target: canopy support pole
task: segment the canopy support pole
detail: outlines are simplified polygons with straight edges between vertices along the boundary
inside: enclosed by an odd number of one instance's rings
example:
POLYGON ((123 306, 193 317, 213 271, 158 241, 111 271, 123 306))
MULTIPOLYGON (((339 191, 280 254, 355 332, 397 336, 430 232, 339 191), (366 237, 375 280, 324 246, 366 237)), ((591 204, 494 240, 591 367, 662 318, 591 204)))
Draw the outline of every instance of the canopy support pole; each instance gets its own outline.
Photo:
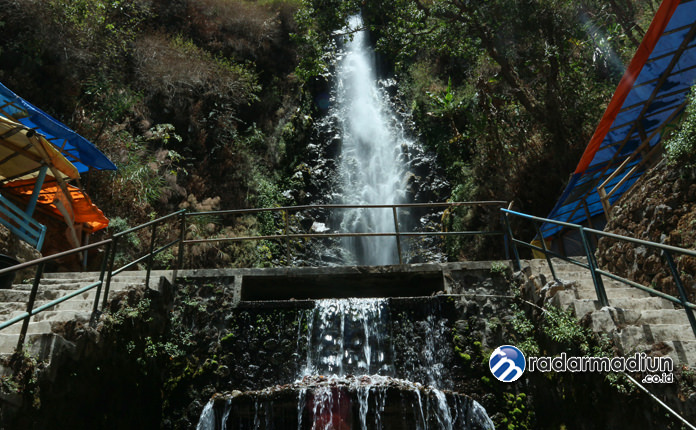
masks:
POLYGON ((46 175, 48 169, 48 165, 43 165, 40 170, 29 202, 25 211, 26 215, 31 218, 35 209, 46 175))

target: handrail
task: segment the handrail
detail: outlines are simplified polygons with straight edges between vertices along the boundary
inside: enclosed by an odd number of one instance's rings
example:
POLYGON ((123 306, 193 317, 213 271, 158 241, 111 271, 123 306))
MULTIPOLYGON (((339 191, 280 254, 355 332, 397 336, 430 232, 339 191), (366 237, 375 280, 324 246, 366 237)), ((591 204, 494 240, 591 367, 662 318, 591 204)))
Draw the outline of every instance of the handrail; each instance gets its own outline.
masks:
POLYGON ((83 246, 59 253, 40 258, 8 267, 9 268, 0 269, 0 275, 25 269, 43 263, 52 261, 85 251, 100 247, 112 241, 110 238, 102 241, 83 246))
POLYGON ((513 246, 516 267, 520 268, 520 260, 516 245, 521 245, 537 251, 543 252, 546 258, 553 277, 557 280, 550 255, 590 270, 598 300, 602 306, 608 306, 609 304, 602 278, 604 276, 682 306, 693 331, 696 337, 696 319, 693 312, 696 308, 695 304, 690 302, 675 263, 672 256, 673 253, 696 257, 696 251, 687 249, 601 231, 579 225, 525 214, 507 209, 501 209, 504 217, 508 235, 513 246), (649 247, 660 250, 667 263, 671 275, 676 285, 680 297, 675 297, 663 292, 658 291, 598 268, 597 261, 589 245, 588 234, 605 237, 649 247), (541 247, 530 244, 515 238, 510 227, 509 216, 519 217, 534 222, 538 232, 537 223, 549 223, 554 224, 578 231, 587 259, 587 263, 583 263, 554 251, 548 250, 542 236, 541 247))
POLYGON ((309 205, 287 206, 241 209, 224 210, 216 211, 188 212, 187 216, 225 215, 230 214, 236 214, 262 212, 272 211, 279 212, 287 210, 292 211, 297 211, 309 209, 353 209, 364 208, 369 209, 382 208, 386 209, 395 208, 422 208, 472 206, 489 206, 493 205, 500 206, 510 203, 506 201, 472 201, 470 202, 447 202, 425 203, 378 204, 329 204, 309 205))
POLYGON ((202 243, 251 241, 262 240, 285 240, 286 254, 286 264, 290 264, 291 260, 290 239, 331 238, 354 237, 396 237, 399 264, 403 264, 403 258, 401 242, 401 237, 426 236, 479 235, 477 236, 496 235, 505 236, 505 230, 486 231, 428 232, 402 232, 399 228, 397 209, 402 208, 430 208, 475 206, 506 206, 509 202, 503 201, 472 201, 468 202, 407 203, 393 204, 327 204, 288 206, 197 212, 186 213, 186 217, 236 215, 265 212, 278 212, 284 215, 284 230, 282 234, 252 236, 226 237, 184 240, 182 244, 187 245, 202 243), (394 222, 394 231, 384 232, 300 233, 290 233, 289 213, 309 209, 392 209, 392 215, 394 222))
POLYGON ((183 213, 187 212, 185 208, 180 210, 150 221, 124 231, 116 233, 113 236, 114 238, 124 236, 147 227, 160 224, 164 221, 179 215, 183 213))
POLYGON ((105 286, 104 293, 104 302, 102 309, 106 306, 109 284, 112 277, 138 262, 148 260, 147 269, 149 273, 145 283, 149 283, 149 274, 151 269, 153 256, 177 244, 180 240, 172 241, 157 249, 153 249, 154 243, 153 239, 148 254, 126 264, 120 268, 114 269, 113 264, 114 258, 118 250, 117 243, 119 238, 150 226, 154 229, 170 219, 184 214, 185 210, 181 210, 113 235, 107 239, 87 245, 2 269, 0 269, 0 275, 11 273, 36 266, 36 270, 30 292, 26 311, 0 324, 0 331, 19 322, 23 322, 16 349, 19 350, 23 348, 30 319, 36 315, 84 293, 96 289, 91 321, 93 323, 98 312, 102 286, 105 286), (34 306, 45 264, 50 262, 94 249, 105 249, 100 272, 99 280, 91 283, 56 299, 37 307, 34 306), (105 274, 108 278, 104 280, 105 274), (110 260, 111 264, 107 265, 110 260))
POLYGON ((286 243, 287 263, 290 264, 290 240, 300 238, 359 237, 391 236, 397 238, 399 250, 399 263, 403 263, 400 238, 413 236, 494 235, 505 236, 505 230, 481 231, 400 232, 398 226, 397 208, 427 208, 473 206, 503 206, 508 204, 503 201, 477 201, 467 202, 410 203, 400 204, 370 205, 335 204, 292 206, 198 212, 189 212, 183 209, 115 234, 108 239, 6 268, 0 270, 0 275, 33 267, 37 267, 26 312, 0 324, 0 331, 19 322, 24 323, 16 349, 22 349, 30 320, 35 315, 60 304, 74 297, 96 289, 91 321, 93 324, 99 312, 99 302, 103 295, 102 310, 106 307, 111 281, 113 277, 138 264, 144 263, 147 271, 146 282, 148 286, 154 257, 167 249, 179 245, 178 257, 173 269, 173 278, 183 266, 184 247, 191 244, 207 242, 284 239, 286 243), (291 233, 289 223, 289 213, 309 209, 355 209, 353 208, 376 209, 391 209, 395 220, 395 232, 341 233, 291 233), (45 264, 63 258, 97 249, 104 249, 98 280, 66 295, 35 308, 34 304, 45 264), (285 228, 282 234, 275 235, 222 238, 194 239, 186 240, 185 234, 187 222, 187 218, 213 215, 218 216, 261 212, 282 212, 285 216, 285 228), (146 228, 152 229, 148 252, 116 269, 115 258, 124 237, 146 228), (178 237, 156 248, 157 227, 178 217, 179 231, 178 237))

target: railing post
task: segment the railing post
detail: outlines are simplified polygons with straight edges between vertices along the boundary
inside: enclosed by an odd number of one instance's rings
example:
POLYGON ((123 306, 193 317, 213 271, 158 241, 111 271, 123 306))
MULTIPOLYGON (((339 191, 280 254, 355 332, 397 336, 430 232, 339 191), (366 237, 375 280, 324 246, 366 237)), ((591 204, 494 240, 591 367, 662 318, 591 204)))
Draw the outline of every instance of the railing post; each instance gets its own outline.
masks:
POLYGON ((513 252, 515 259, 513 260, 514 270, 517 271, 521 270, 521 264, 519 255, 517 247, 512 231, 509 220, 509 214, 503 211, 504 215, 505 226, 506 224, 507 235, 512 246, 513 252))
POLYGON ((178 275, 178 271, 182 269, 183 265, 184 248, 186 225, 186 211, 183 211, 180 216, 180 226, 179 247, 176 266, 173 275, 172 283, 175 283, 178 275))
MULTIPOLYGON (((504 256, 505 260, 510 261, 511 259, 510 254, 509 243, 509 239, 508 235, 507 230, 501 227, 501 228, 503 232, 502 236, 503 238, 504 256)), ((502 225, 504 224, 504 216, 505 216, 504 212, 500 211, 500 216, 499 221, 501 226, 502 225)))
POLYGON ((289 228, 289 222, 290 224, 289 216, 289 212, 287 208, 283 210, 285 222, 284 230, 286 247, 286 266, 291 266, 291 251, 290 247, 289 228))
POLYGON ((93 307, 92 314, 90 318, 90 325, 94 325, 98 311, 98 307, 101 295, 102 287, 104 283, 104 278, 107 265, 110 258, 113 243, 109 242, 106 246, 106 251, 102 259, 100 271, 99 284, 97 288, 96 294, 93 307))
POLYGON ((115 256, 117 252, 118 246, 118 240, 120 236, 114 236, 112 239, 111 249, 111 253, 109 259, 109 263, 107 273, 107 278, 104 290, 104 295, 102 305, 102 309, 105 309, 108 303, 108 298, 110 286, 114 264, 115 256))
POLYGON ((154 248, 156 239, 157 224, 153 224, 152 226, 151 239, 149 249, 149 254, 147 262, 146 278, 145 282, 145 286, 149 289, 149 284, 152 266, 154 248))
POLYGON ((533 221, 533 223, 537 233, 537 235, 540 239, 542 248, 554 281, 559 282, 559 280, 554 269, 551 258, 549 255, 545 242, 544 238, 538 225, 536 221, 533 221))
POLYGON ((696 318, 694 317, 693 310, 688 306, 689 301, 676 265, 671 255, 668 250, 663 249, 662 251, 663 255, 667 261, 669 267, 676 284, 680 297, 681 303, 685 310, 686 314, 695 336, 696 336, 696 318))
POLYGON ((403 264, 403 261, 401 245, 400 232, 396 206, 392 206, 393 215, 396 237, 397 247, 399 262, 400 265, 403 264))
POLYGON ((28 316, 24 319, 18 341, 16 349, 17 351, 21 351, 23 348, 30 321, 32 317, 32 313, 34 304, 37 294, 41 278, 43 274, 45 263, 41 262, 37 267, 32 288, 27 305, 27 310, 28 316))
POLYGON ((584 249, 586 253, 588 264, 594 284, 597 297, 602 307, 609 306, 608 300, 601 275, 596 272, 597 264, 588 242, 584 227, 580 226, 578 227, 584 249))

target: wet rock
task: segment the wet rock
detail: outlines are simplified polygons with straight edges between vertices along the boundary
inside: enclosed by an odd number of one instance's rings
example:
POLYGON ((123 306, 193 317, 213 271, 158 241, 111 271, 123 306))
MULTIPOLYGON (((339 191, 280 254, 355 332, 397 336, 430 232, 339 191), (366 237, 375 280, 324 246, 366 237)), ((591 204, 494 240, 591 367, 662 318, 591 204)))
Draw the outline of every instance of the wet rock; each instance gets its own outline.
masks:
POLYGON ((217 375, 222 378, 226 378, 230 375, 230 371, 229 367, 225 365, 220 365, 216 371, 216 373, 217 375))
POLYGON ((267 339, 263 344, 264 349, 269 350, 267 351, 272 351, 276 350, 279 344, 278 340, 271 338, 272 339, 267 339))

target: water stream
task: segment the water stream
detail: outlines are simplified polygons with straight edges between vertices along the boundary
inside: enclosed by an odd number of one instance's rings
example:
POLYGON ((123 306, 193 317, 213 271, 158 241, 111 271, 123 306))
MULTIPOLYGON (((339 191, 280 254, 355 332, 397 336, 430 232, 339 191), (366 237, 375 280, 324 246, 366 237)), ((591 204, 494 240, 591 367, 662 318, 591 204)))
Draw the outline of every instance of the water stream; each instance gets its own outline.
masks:
POLYGON ((318 430, 379 429, 383 428, 425 430, 493 429, 493 425, 483 408, 470 398, 447 389, 448 382, 442 364, 437 361, 437 341, 442 335, 442 325, 431 320, 422 321, 421 328, 429 341, 421 346, 419 365, 414 368, 395 368, 394 363, 395 351, 390 337, 393 325, 399 323, 391 320, 388 299, 329 299, 316 301, 315 307, 302 315, 306 330, 301 334, 307 349, 303 364, 294 382, 261 390, 217 396, 207 404, 199 421, 197 430, 276 429, 318 430))
MULTIPOLYGON (((393 112, 388 95, 378 84, 376 80, 374 54, 369 46, 365 30, 352 33, 354 39, 345 42, 336 68, 333 101, 329 114, 339 124, 342 140, 339 169, 343 191, 341 204, 393 204, 405 202, 404 168, 401 155, 403 147, 412 144, 405 136, 399 120, 393 112)), ((345 245, 360 265, 382 265, 399 263, 395 238, 390 237, 347 238, 345 245)), ((341 223, 342 230, 350 232, 395 232, 395 224, 392 209, 354 209, 345 211, 341 223)), ((349 30, 363 27, 361 16, 355 16, 350 19, 349 30)))
MULTIPOLYGON (((305 349, 295 382, 255 391, 239 392, 215 396, 203 410, 197 430, 268 429, 328 430, 369 429, 492 429, 493 425, 483 408, 469 397, 451 391, 443 364, 438 361, 438 341, 443 339, 447 330, 443 321, 434 315, 418 323, 424 341, 414 347, 416 359, 397 369, 392 338, 393 327, 400 322, 392 320, 388 299, 332 299, 316 301, 315 308, 302 314, 297 335, 305 349)), ((377 83, 373 56, 364 31, 353 32, 353 39, 344 43, 337 62, 332 101, 327 117, 341 135, 341 148, 338 167, 342 189, 339 204, 392 204, 405 202, 403 148, 411 145, 389 103, 389 98, 377 83)), ((370 238, 348 240, 345 245, 355 258, 354 262, 363 265, 382 265, 398 263, 396 242, 394 237, 370 238)), ((394 232, 395 226, 392 209, 345 210, 340 222, 342 231, 361 232, 394 232)), ((350 19, 350 29, 362 28, 362 19, 358 16, 350 19)))

